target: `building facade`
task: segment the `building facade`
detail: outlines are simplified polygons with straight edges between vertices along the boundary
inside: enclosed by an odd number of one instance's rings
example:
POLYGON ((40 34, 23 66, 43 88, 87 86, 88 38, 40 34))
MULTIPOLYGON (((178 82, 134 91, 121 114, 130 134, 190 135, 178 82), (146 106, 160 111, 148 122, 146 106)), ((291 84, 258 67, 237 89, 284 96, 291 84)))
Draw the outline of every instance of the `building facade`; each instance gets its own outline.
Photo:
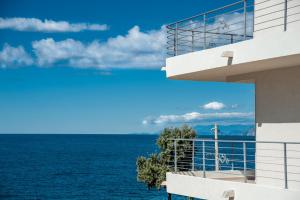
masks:
MULTIPOLYGON (((255 148, 252 159, 245 155, 250 147, 246 145, 242 157, 238 159, 245 163, 239 170, 225 169, 218 169, 207 171, 205 177, 203 173, 207 167, 205 163, 207 149, 203 147, 208 141, 190 141, 199 144, 203 151, 199 150, 202 166, 197 170, 177 170, 167 173, 167 189, 169 193, 204 199, 236 199, 240 200, 265 199, 279 200, 286 199, 300 199, 300 0, 244 0, 168 25, 168 50, 169 56, 166 60, 165 72, 169 79, 203 81, 213 81, 247 83, 255 83, 255 104, 256 140, 253 144, 255 148), (235 175, 241 170, 240 177, 247 177, 247 171, 255 171, 250 181, 240 181, 235 175), (248 169, 247 164, 251 159, 254 165, 248 169)), ((174 162, 179 161, 175 157, 174 162)), ((239 141, 242 145, 243 141, 239 141)))

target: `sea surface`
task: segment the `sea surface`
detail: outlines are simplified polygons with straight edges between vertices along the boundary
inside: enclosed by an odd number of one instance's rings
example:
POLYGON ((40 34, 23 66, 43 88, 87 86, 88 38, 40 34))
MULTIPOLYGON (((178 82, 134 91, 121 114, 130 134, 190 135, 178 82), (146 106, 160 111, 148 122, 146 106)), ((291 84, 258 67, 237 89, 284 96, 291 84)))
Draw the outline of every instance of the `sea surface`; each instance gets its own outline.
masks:
MULTIPOLYGON (((158 135, 73 135, 17 134, 2 134, 0 137, 0 199, 16 200, 47 199, 53 200, 58 199, 82 200, 86 199, 93 200, 115 200, 120 199, 125 200, 134 199, 160 200, 167 199, 167 195, 164 189, 159 190, 153 189, 148 191, 144 184, 137 182, 136 175, 136 161, 137 157, 142 155, 146 156, 158 150, 155 144, 158 135)), ((187 198, 177 197, 174 199, 185 199, 187 198)))
POLYGON ((144 184, 137 182, 136 175, 136 158, 141 155, 147 155, 153 152, 157 151, 155 144, 157 137, 156 135, 77 135, 0 135, 0 199, 74 199, 78 200, 87 199, 91 200, 108 199, 166 199, 166 193, 164 189, 159 191, 155 189, 148 191, 144 184))

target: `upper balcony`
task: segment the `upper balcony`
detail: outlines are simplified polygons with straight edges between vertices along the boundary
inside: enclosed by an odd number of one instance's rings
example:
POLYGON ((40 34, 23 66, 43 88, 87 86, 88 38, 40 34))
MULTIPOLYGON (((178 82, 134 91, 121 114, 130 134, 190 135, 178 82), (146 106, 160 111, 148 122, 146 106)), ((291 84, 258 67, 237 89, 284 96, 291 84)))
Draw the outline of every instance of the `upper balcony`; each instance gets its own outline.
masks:
POLYGON ((197 51, 213 48, 242 41, 253 38, 254 1, 250 0, 246 1, 242 0, 232 4, 213 10, 167 25, 167 54, 170 56, 175 56, 197 51))
POLYGON ((243 0, 235 3, 182 20, 178 21, 167 26, 167 52, 169 57, 166 60, 166 70, 168 78, 186 80, 221 81, 233 81, 235 76, 240 75, 279 68, 296 66, 300 66, 300 46, 298 45, 300 28, 300 0, 243 0))

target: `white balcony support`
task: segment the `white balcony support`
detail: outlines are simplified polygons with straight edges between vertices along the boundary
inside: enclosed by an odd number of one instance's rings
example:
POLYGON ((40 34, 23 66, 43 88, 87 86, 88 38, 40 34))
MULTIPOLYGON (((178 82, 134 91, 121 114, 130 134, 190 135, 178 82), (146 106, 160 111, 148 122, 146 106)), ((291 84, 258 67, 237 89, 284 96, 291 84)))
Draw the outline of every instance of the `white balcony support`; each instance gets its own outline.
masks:
POLYGON ((235 200, 271 199, 274 200, 298 200, 300 195, 300 191, 294 190, 288 190, 280 188, 272 187, 265 185, 261 185, 255 184, 214 179, 178 174, 171 173, 167 173, 167 192, 178 195, 187 196, 195 198, 206 199, 220 200, 224 200, 223 194, 227 191, 234 190, 235 200))

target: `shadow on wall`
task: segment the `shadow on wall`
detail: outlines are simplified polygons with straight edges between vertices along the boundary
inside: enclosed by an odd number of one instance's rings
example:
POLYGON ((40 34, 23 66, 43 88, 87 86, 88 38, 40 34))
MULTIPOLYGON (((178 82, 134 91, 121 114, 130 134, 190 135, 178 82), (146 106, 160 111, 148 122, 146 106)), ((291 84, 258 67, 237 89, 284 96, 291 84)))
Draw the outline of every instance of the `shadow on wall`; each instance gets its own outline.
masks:
POLYGON ((235 82, 237 81, 246 80, 241 82, 250 82, 255 83, 256 87, 255 95, 256 113, 256 122, 260 128, 265 123, 300 123, 300 66, 295 67, 289 67, 278 69, 250 73, 242 75, 238 75, 227 77, 227 80, 235 82))
POLYGON ((256 120, 259 127, 263 123, 300 123, 300 66, 298 67, 293 67, 285 69, 274 70, 257 73, 258 75, 255 77, 256 81, 256 120))

